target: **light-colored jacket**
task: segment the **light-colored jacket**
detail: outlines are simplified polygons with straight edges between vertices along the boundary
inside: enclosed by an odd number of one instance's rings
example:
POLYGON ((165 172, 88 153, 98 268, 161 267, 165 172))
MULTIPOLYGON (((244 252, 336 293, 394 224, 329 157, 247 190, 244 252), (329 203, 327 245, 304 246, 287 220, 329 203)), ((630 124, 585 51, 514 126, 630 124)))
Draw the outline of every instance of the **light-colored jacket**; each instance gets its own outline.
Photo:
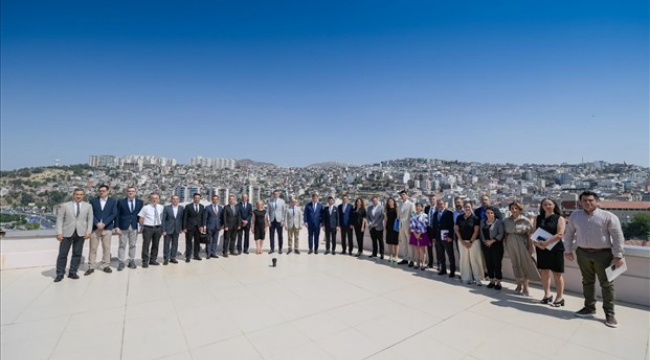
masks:
POLYGON ((303 212, 301 208, 297 206, 293 206, 295 208, 287 207, 285 214, 284 220, 284 224, 287 229, 299 229, 303 224, 303 212))
POLYGON ((376 211, 374 210, 375 206, 371 204, 368 208, 367 213, 367 220, 369 228, 372 229, 374 228, 375 230, 382 231, 384 227, 383 223, 384 221, 384 209, 382 205, 378 203, 376 211), (373 216, 373 210, 377 212, 373 216))
POLYGON ((92 206, 87 202, 80 202, 80 211, 78 215, 76 213, 76 208, 74 200, 60 205, 57 215, 56 228, 57 234, 61 234, 65 237, 71 237, 76 230, 78 236, 84 237, 82 236, 92 233, 93 217, 92 206))
POLYGON ((410 222, 411 216, 415 211, 415 204, 410 200, 399 207, 399 222, 400 230, 405 229, 410 230, 410 222))
POLYGON ((276 205, 277 206, 273 207, 273 203, 275 198, 272 198, 267 201, 267 212, 269 217, 269 221, 274 221, 274 220, 279 222, 283 221, 286 210, 286 206, 284 200, 280 198, 277 199, 276 205))

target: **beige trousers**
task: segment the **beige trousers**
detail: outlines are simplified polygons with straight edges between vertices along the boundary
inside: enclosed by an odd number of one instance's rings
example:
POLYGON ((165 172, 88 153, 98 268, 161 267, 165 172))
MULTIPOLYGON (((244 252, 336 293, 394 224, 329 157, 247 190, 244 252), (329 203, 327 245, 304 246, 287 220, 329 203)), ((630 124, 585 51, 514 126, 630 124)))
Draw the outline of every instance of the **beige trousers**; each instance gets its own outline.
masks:
POLYGON ((480 242, 481 241, 477 240, 472 243, 471 249, 468 249, 459 243, 458 245, 460 256, 460 267, 461 279, 464 281, 481 281, 484 277, 484 268, 482 262, 482 252, 480 242))
POLYGON ((299 244, 299 236, 300 228, 289 228, 287 229, 288 235, 288 249, 291 249, 298 250, 299 244), (294 241, 295 239, 295 243, 294 245, 294 241))
POLYGON ((102 269, 106 267, 110 266, 111 250, 111 246, 112 230, 96 230, 91 233, 90 242, 89 259, 89 268, 94 268, 99 244, 101 241, 102 247, 102 260, 100 268, 102 269))

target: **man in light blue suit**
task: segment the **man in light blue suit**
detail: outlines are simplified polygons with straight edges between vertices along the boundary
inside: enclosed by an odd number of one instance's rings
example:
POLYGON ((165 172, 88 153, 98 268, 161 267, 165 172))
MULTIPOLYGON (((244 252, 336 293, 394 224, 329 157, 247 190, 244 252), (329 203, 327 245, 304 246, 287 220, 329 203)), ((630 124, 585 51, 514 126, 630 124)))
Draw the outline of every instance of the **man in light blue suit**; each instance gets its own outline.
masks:
POLYGON ((222 219, 223 207, 219 203, 219 195, 212 195, 212 204, 207 206, 204 212, 203 219, 203 224, 205 224, 208 237, 208 242, 206 245, 206 259, 213 258, 218 258, 217 254, 217 250, 220 231, 222 227, 222 219))
POLYGON ((322 225, 322 213, 323 209, 322 205, 318 202, 319 198, 315 192, 312 196, 312 202, 308 203, 305 207, 304 214, 304 222, 308 229, 308 236, 309 250, 308 255, 313 253, 318 254, 318 246, 319 242, 320 228, 322 225))

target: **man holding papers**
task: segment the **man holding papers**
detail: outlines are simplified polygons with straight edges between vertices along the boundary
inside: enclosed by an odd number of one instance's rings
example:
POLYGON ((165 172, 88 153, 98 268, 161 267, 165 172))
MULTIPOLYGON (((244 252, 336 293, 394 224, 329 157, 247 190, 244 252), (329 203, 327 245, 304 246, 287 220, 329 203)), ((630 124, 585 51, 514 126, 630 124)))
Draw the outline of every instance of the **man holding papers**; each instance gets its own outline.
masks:
POLYGON ((595 280, 597 276, 601 287, 603 300, 603 307, 606 317, 605 325, 614 328, 618 326, 614 313, 615 294, 613 282, 609 281, 605 270, 613 265, 615 269, 623 266, 624 238, 619 219, 613 213, 599 209, 599 197, 594 191, 584 191, 579 198, 583 209, 573 212, 569 218, 564 237, 567 246, 565 254, 566 260, 574 261, 574 255, 570 246, 574 240, 577 246, 576 254, 578 263, 583 279, 584 307, 574 314, 579 317, 589 317, 595 314, 596 310, 595 280))

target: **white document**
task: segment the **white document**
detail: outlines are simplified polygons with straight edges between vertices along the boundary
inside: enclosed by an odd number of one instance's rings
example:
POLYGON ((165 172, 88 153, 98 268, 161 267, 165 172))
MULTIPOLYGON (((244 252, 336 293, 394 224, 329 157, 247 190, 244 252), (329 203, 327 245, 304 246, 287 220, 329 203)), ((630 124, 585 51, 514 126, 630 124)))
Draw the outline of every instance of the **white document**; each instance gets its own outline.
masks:
MULTIPOLYGON (((531 235, 531 239, 535 242, 540 242, 545 241, 554 236, 541 228, 537 228, 535 232, 531 235)), ((550 251, 561 240, 558 240, 546 246, 546 249, 550 251)))
POLYGON ((627 269, 626 263, 623 259, 623 263, 619 268, 615 269, 613 264, 611 265, 606 268, 606 274, 609 282, 610 282, 614 281, 617 277, 624 273, 627 269))
POLYGON ((442 240, 446 240, 449 232, 448 230, 441 230, 440 235, 441 236, 440 239, 442 240))

